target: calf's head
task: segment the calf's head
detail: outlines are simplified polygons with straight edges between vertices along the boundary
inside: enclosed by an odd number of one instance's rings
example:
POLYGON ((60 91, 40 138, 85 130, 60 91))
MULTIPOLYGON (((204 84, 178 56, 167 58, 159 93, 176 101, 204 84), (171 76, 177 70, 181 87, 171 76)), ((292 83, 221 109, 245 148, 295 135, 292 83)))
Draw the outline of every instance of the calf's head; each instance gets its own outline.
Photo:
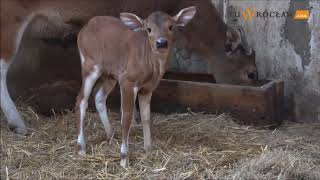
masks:
POLYGON ((149 41, 152 51, 160 53, 167 53, 172 44, 173 40, 173 36, 175 29, 179 26, 185 26, 193 18, 196 13, 196 9, 193 5, 191 7, 183 9, 176 15, 173 17, 163 12, 159 11, 155 12, 150 15, 144 20, 133 14, 129 13, 121 13, 120 18, 125 25, 131 29, 135 31, 143 30, 147 32, 149 41))

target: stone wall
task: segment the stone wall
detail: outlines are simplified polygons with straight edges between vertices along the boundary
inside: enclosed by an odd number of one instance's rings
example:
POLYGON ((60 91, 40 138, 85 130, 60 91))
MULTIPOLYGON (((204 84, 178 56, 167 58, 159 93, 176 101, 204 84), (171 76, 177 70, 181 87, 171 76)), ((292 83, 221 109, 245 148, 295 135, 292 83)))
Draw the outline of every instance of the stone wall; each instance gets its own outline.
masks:
POLYGON ((212 1, 219 10, 221 16, 225 18, 227 24, 231 26, 238 25, 242 26, 247 36, 249 44, 256 52, 256 58, 259 74, 261 78, 274 79, 283 79, 285 82, 286 105, 293 110, 294 119, 303 122, 320 122, 320 42, 320 2, 316 0, 296 1, 298 0, 266 1, 252 1, 230 0, 214 0, 212 1), (297 9, 306 9, 310 10, 310 16, 309 20, 295 20, 292 16, 280 17, 253 18, 252 23, 249 19, 246 21, 242 14, 247 8, 254 9, 261 12, 288 12, 294 15, 297 9), (232 12, 240 12, 240 17, 232 16, 232 12))

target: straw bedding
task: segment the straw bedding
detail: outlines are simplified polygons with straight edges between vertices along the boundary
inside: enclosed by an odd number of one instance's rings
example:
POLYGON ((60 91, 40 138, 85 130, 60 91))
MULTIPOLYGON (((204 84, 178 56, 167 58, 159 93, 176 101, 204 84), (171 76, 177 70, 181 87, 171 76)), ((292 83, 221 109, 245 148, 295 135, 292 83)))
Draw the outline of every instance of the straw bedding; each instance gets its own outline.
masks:
POLYGON ((1 113, 1 179, 127 179, 271 179, 320 179, 320 124, 300 124, 286 123, 276 130, 260 130, 250 127, 236 125, 227 114, 211 115, 200 113, 173 114, 169 115, 157 114, 152 113, 153 127, 153 151, 149 154, 145 154, 143 149, 142 126, 133 127, 130 136, 130 167, 126 170, 119 165, 120 137, 120 117, 118 112, 109 111, 109 117, 115 131, 114 137, 110 140, 105 139, 105 134, 97 113, 93 111, 87 114, 85 129, 85 135, 87 142, 87 156, 78 156, 75 152, 76 138, 75 117, 73 112, 67 112, 62 115, 56 115, 49 117, 43 117, 36 114, 28 105, 21 105, 19 109, 28 126, 31 133, 26 137, 13 134, 6 126, 3 115, 1 113))

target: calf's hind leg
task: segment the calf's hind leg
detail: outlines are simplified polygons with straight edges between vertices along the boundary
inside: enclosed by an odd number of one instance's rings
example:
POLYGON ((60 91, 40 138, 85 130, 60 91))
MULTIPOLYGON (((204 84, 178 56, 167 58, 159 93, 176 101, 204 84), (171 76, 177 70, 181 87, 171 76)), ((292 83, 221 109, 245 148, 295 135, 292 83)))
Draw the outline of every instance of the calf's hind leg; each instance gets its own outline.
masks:
POLYGON ((82 72, 84 73, 82 74, 88 74, 87 76, 83 76, 82 86, 78 96, 77 98, 76 109, 76 120, 78 136, 77 142, 79 150, 78 153, 80 155, 84 155, 86 152, 86 143, 85 145, 83 126, 85 116, 87 107, 88 105, 88 100, 91 93, 93 87, 98 78, 102 75, 101 74, 100 68, 96 66, 94 66, 92 71, 87 73, 82 72))
POLYGON ((117 81, 113 79, 103 79, 101 82, 99 81, 96 86, 97 87, 97 91, 95 97, 95 105, 106 132, 108 138, 110 138, 113 134, 110 122, 109 121, 107 113, 106 101, 108 96, 114 87, 116 85, 117 81))

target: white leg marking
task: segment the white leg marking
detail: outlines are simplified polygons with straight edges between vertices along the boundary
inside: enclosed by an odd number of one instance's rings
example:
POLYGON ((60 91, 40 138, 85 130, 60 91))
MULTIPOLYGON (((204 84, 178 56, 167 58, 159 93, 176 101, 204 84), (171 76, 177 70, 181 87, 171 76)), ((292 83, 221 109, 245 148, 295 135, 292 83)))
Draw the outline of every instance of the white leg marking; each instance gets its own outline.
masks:
POLYGON ((107 113, 106 100, 109 92, 103 92, 105 91, 103 87, 101 86, 97 92, 97 93, 95 97, 95 102, 96 108, 99 114, 101 120, 103 124, 108 137, 111 137, 112 135, 112 130, 111 125, 109 121, 107 113))
POLYGON ((80 131, 79 133, 77 142, 80 147, 80 149, 78 153, 80 155, 82 155, 86 153, 86 146, 84 138, 83 125, 84 120, 86 111, 88 104, 88 100, 91 93, 93 87, 96 81, 100 76, 101 75, 100 70, 98 67, 99 66, 94 66, 94 70, 89 76, 88 75, 84 81, 83 98, 80 103, 80 131))
POLYGON ((84 120, 85 116, 85 112, 87 107, 87 102, 86 104, 85 100, 82 100, 80 104, 80 132, 78 136, 77 142, 80 147, 78 154, 81 155, 85 155, 86 153, 86 146, 84 138, 83 125, 84 120))
POLYGON ((121 147, 121 153, 126 154, 128 153, 128 141, 124 142, 122 142, 121 147))
POLYGON ((136 100, 137 95, 139 88, 138 87, 134 87, 133 89, 134 93, 134 100, 136 100))
POLYGON ((26 127, 11 98, 8 92, 7 85, 7 74, 9 67, 10 64, 5 62, 3 59, 0 59, 0 101, 1 107, 3 111, 8 122, 8 126, 13 129, 16 133, 24 135, 28 132, 27 131, 26 127))
POLYGON ((129 150, 128 145, 128 139, 127 141, 123 141, 121 145, 121 153, 122 155, 126 155, 126 156, 125 158, 121 158, 120 165, 125 168, 129 166, 129 161, 127 155, 129 150))

